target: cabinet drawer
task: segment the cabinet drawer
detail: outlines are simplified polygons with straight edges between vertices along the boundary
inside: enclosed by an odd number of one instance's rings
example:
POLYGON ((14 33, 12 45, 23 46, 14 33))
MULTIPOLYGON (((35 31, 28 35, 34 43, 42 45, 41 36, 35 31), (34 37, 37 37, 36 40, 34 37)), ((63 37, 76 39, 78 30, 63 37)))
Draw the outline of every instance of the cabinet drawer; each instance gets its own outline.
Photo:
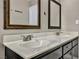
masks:
POLYGON ((76 39, 73 41, 73 45, 74 47, 77 43, 78 45, 78 39, 76 39))
POLYGON ((64 49, 64 54, 72 48, 71 43, 67 43, 69 44, 65 45, 63 51, 64 49))

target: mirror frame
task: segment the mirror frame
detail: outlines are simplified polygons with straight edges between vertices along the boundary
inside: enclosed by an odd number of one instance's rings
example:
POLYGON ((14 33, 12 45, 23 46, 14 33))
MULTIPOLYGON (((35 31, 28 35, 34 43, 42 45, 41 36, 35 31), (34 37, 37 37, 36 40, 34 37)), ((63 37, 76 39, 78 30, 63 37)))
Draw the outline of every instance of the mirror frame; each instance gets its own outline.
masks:
POLYGON ((40 3, 41 5, 41 0, 38 0, 38 25, 14 25, 16 24, 11 25, 10 22, 10 0, 4 0, 4 29, 40 29, 41 16, 41 7, 40 3))
POLYGON ((61 4, 58 2, 54 0, 48 0, 48 29, 61 29, 61 4), (51 18, 50 13, 51 13, 50 9, 51 9, 50 5, 51 5, 50 1, 51 1, 58 5, 59 7, 59 26, 51 26, 50 23, 50 19, 51 21, 50 16, 51 18))

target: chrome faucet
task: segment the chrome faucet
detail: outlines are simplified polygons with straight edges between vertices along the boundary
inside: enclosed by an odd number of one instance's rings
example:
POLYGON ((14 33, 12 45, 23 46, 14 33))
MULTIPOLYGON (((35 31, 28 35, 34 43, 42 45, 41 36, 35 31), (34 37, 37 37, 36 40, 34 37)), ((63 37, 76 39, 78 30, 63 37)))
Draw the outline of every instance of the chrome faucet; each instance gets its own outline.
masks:
POLYGON ((60 32, 56 32, 56 35, 60 35, 60 32))
POLYGON ((64 32, 59 31, 55 33, 57 34, 55 35, 59 35, 64 32))
POLYGON ((23 37, 23 41, 28 41, 32 40, 32 37, 34 36, 30 35, 26 35, 28 36, 20 35, 23 37))

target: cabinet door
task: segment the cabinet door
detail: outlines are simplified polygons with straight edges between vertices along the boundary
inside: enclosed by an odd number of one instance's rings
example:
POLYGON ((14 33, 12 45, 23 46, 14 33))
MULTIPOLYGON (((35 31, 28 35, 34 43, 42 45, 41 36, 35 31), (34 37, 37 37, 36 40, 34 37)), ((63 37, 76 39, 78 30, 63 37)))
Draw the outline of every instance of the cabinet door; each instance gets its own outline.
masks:
POLYGON ((69 52, 63 56, 63 59, 73 59, 71 53, 70 55, 71 52, 72 51, 69 52))
POLYGON ((46 56, 41 59, 59 59, 62 55, 62 48, 59 49, 46 56))
POLYGON ((16 59, 15 53, 13 53, 10 49, 6 48, 5 51, 5 59, 16 59))
POLYGON ((71 56, 72 54, 73 58, 74 59, 78 59, 78 46, 75 46, 72 50, 71 56))
POLYGON ((14 52, 8 48, 6 46, 5 51, 5 59, 24 59, 22 57, 18 55, 14 52))

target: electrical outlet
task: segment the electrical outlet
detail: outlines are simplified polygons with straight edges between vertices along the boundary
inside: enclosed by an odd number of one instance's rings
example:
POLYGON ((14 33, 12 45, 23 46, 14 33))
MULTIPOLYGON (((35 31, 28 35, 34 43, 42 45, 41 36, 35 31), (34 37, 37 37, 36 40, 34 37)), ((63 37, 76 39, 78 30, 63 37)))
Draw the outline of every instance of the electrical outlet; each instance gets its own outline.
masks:
POLYGON ((79 24, 79 20, 77 19, 75 23, 78 24, 79 24))

